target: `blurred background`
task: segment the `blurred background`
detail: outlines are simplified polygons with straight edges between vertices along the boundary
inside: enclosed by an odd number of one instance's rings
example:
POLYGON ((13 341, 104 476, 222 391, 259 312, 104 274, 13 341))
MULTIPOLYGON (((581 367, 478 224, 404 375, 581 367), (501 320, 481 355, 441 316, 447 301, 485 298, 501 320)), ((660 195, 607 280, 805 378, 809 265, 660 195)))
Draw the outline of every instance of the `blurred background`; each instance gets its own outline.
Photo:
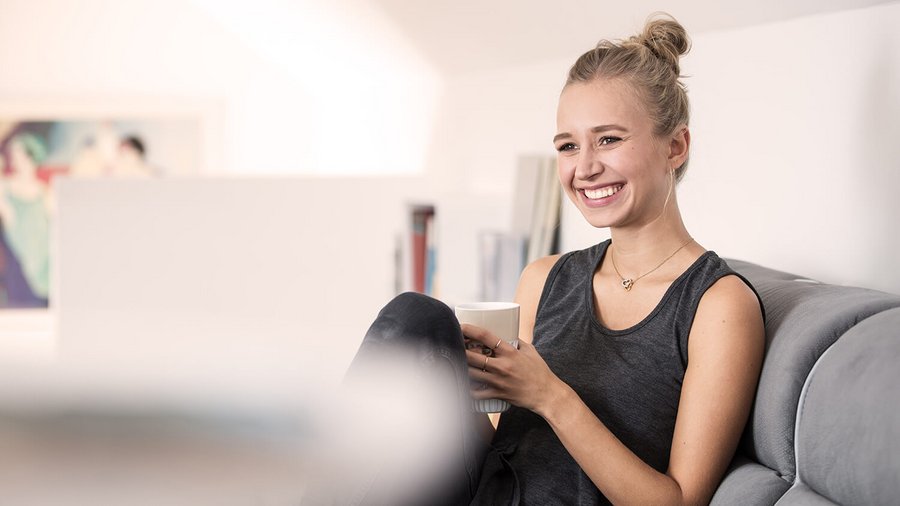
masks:
MULTIPOLYGON (((81 429, 112 421, 129 435, 153 426, 153 437, 182 451, 197 432, 221 435, 212 446, 226 454, 273 435, 293 443, 310 437, 311 413, 327 402, 379 307, 401 290, 424 291, 448 303, 510 298, 521 266, 535 256, 589 246, 608 237, 606 230, 593 230, 558 192, 553 145, 556 101, 570 64, 600 39, 630 37, 654 11, 667 11, 686 27, 694 43, 682 66, 692 105, 692 164, 679 188, 681 208, 692 236, 724 257, 742 259, 817 280, 900 293, 898 261, 900 164, 900 2, 872 0, 723 2, 703 0, 635 1, 625 5, 599 1, 258 0, 253 2, 198 0, 0 0, 0 351, 0 419, 5 427, 0 444, 17 445, 19 458, 0 457, 0 469, 20 469, 21 455, 44 455, 42 462, 65 462, 55 438, 84 441, 81 429)), ((278 483, 253 481, 249 488, 284 491, 261 501, 294 498, 293 478, 302 468, 286 466, 280 442, 275 453, 253 456, 280 470, 278 483)), ((15 502, 23 505, 36 488, 22 486, 15 502)), ((42 469, 37 463, 30 484, 39 488, 42 469)))

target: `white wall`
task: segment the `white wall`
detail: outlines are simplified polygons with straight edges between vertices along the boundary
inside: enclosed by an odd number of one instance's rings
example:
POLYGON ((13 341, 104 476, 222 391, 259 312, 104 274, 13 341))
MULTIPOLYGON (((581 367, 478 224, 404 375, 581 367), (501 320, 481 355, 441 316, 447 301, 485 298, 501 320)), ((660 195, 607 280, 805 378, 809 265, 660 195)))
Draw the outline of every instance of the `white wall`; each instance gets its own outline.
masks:
POLYGON ((421 172, 441 87, 440 75, 395 31, 387 18, 364 0, 341 2, 257 0, 252 2, 197 0, 3 0, 0 21, 0 121, 35 110, 45 116, 48 102, 61 113, 140 116, 161 108, 165 114, 201 115, 206 131, 203 173, 411 174, 421 172))
POLYGON ((403 197, 419 184, 416 178, 362 178, 342 179, 311 177, 243 178, 175 178, 163 180, 61 180, 57 189, 61 214, 57 234, 59 249, 53 300, 57 308, 60 364, 136 380, 149 375, 179 385, 236 382, 229 389, 247 386, 246 392, 297 395, 310 393, 303 385, 331 386, 339 381, 377 312, 394 294, 394 237, 403 230, 403 197))
POLYGON ((900 186, 900 150, 896 141, 900 126, 900 37, 896 28, 900 22, 900 4, 895 4, 698 37, 686 72, 697 76, 690 79, 694 111, 694 164, 682 189, 685 216, 696 234, 727 255, 836 283, 860 285, 900 293, 898 223, 900 202, 893 194, 900 186))
MULTIPOLYGON (((896 259, 899 246, 896 221, 900 216, 900 200, 892 195, 900 186, 900 150, 895 138, 900 128, 900 50, 900 4, 895 4, 811 17, 741 29, 695 35, 693 49, 683 62, 692 103, 692 165, 680 188, 680 203, 690 231, 704 245, 724 256, 743 259, 833 283, 852 284, 900 293, 900 272, 896 259)), ((514 159, 517 153, 552 152, 556 100, 571 60, 462 76, 449 82, 442 129, 447 133, 431 158, 434 171, 456 191, 506 209, 511 208, 514 159)), ((606 231, 591 229, 567 203, 563 226, 564 249, 580 248, 607 237, 606 231)), ((462 236, 444 237, 441 242, 456 242, 442 262, 444 272, 471 273, 478 269, 473 254, 463 254, 462 236)), ((476 278, 458 276, 455 284, 447 287, 449 297, 472 297, 476 292, 476 278)), ((507 215, 484 216, 483 227, 503 226, 507 215)))
MULTIPOLYGON (((346 0, 342 2, 258 0, 251 2, 198 0, 3 0, 0 17, 0 122, 35 118, 182 117, 200 119, 202 131, 201 165, 188 172, 209 175, 290 175, 305 174, 346 176, 421 175, 441 88, 441 77, 393 27, 390 21, 366 0, 346 0)), ((44 312, 0 313, 0 358, 12 356, 41 362, 54 356, 53 328, 44 312)), ((359 202, 388 188, 399 203, 418 197, 417 192, 364 184, 360 178, 341 186, 345 198, 359 202)), ((356 289, 361 297, 384 300, 385 289, 378 276, 360 282, 356 289)), ((356 211, 337 205, 319 218, 344 224, 356 211)), ((398 220, 379 224, 385 236, 392 237, 404 224, 398 220)), ((326 270, 312 284, 326 284, 329 280, 326 270)), ((324 314, 334 303, 320 300, 324 314)), ((346 234, 347 247, 353 246, 353 236, 346 234)))

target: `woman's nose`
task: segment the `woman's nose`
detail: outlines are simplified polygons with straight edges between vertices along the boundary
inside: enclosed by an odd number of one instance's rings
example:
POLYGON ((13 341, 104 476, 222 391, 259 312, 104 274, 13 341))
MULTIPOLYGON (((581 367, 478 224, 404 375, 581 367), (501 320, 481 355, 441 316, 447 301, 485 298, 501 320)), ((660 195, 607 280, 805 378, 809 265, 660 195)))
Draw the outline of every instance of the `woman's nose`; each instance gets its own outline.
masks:
POLYGON ((603 164, 598 159, 596 151, 589 147, 585 147, 580 150, 578 157, 575 176, 581 180, 588 180, 603 172, 603 164))

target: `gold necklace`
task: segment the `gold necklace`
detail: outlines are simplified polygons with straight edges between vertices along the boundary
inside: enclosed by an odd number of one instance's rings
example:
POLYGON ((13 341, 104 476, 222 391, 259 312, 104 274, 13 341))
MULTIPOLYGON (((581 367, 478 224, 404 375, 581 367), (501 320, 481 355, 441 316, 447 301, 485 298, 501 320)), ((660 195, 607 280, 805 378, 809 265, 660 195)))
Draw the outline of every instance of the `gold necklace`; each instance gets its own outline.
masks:
POLYGON ((641 275, 636 278, 624 278, 619 271, 615 262, 614 251, 612 251, 611 259, 612 259, 613 266, 617 274, 621 279, 621 284, 625 291, 630 291, 635 283, 642 278, 648 275, 658 269, 676 254, 690 243, 694 241, 692 237, 688 241, 683 244, 661 262, 657 266, 641 275))

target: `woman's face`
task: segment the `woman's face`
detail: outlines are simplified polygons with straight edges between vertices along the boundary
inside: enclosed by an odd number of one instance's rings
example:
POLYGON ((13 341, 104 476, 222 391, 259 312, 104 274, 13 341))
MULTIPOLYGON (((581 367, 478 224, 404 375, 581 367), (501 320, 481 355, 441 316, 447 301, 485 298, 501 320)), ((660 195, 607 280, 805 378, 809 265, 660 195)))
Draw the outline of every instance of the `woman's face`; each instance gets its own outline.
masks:
POLYGON ((670 186, 670 147, 667 140, 656 137, 651 119, 635 93, 628 89, 627 81, 598 79, 587 83, 572 83, 562 91, 559 101, 557 120, 557 134, 553 140, 558 153, 558 169, 560 181, 567 194, 591 225, 598 227, 627 227, 648 223, 661 214, 670 186))

